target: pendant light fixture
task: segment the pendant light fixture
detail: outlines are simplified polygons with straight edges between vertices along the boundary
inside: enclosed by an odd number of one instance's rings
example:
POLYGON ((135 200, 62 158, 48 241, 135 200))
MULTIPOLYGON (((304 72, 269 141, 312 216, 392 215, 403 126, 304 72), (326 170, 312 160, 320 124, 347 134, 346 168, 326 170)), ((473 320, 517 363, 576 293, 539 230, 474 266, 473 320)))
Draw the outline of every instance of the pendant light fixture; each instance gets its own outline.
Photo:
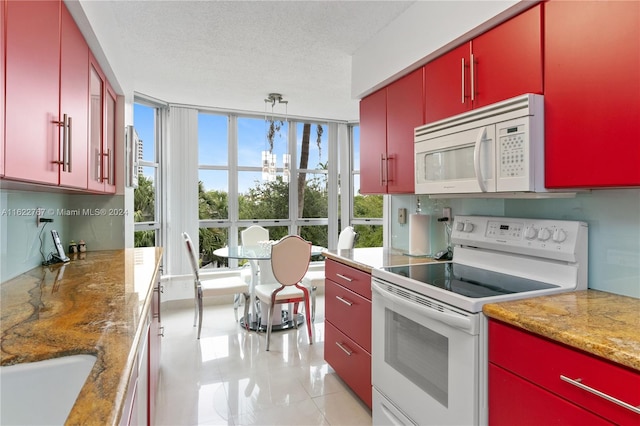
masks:
MULTIPOLYGON (((277 174, 276 164, 277 162, 276 154, 273 153, 273 149, 274 139, 276 135, 280 130, 282 125, 286 124, 287 128, 286 142, 288 150, 288 116, 287 107, 288 101, 284 100, 281 94, 277 93, 270 93, 266 99, 264 99, 265 105, 265 141, 269 148, 262 151, 262 179, 266 181, 275 181, 277 174), (274 108, 276 103, 285 105, 285 120, 276 120, 274 116, 274 108), (270 119, 267 115, 267 104, 271 104, 271 114, 270 119)), ((283 156, 283 173, 282 177, 283 181, 288 183, 290 179, 290 154, 286 153, 283 156)))

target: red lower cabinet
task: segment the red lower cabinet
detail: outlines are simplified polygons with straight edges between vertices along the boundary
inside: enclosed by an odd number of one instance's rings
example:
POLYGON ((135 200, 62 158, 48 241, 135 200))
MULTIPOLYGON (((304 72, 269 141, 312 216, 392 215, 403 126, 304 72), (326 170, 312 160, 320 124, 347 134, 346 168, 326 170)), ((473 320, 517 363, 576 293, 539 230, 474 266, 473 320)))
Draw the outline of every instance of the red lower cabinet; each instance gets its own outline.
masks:
POLYGON ((495 320, 489 321, 489 425, 603 425, 607 424, 640 425, 640 415, 632 408, 640 406, 640 372, 619 365, 495 320), (627 403, 627 407, 615 402, 627 403))
POLYGON ((495 426, 529 425, 533 426, 546 425, 588 425, 593 426, 614 424, 548 391, 543 388, 524 379, 494 364, 489 364, 489 424, 495 426))
POLYGON ((337 374, 359 397, 370 409, 372 406, 371 361, 371 275, 365 272, 327 258, 325 262, 325 335, 324 358, 337 374))
POLYGON ((346 383, 370 409, 372 404, 371 363, 371 354, 365 350, 327 321, 325 324, 325 342, 324 355, 325 359, 331 366, 345 383, 346 383))

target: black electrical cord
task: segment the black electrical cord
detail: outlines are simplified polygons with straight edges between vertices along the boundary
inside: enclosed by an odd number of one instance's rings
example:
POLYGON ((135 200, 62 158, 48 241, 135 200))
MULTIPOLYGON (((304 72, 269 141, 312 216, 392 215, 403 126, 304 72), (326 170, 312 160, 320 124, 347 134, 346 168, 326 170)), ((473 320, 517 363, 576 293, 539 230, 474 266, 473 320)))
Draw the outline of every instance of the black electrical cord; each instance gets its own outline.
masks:
POLYGON ((46 258, 43 252, 44 241, 43 240, 42 235, 47 224, 47 222, 44 222, 44 225, 41 229, 39 234, 40 246, 40 252, 42 259, 42 265, 46 266, 52 264, 52 257, 51 252, 48 257, 49 258, 46 258))

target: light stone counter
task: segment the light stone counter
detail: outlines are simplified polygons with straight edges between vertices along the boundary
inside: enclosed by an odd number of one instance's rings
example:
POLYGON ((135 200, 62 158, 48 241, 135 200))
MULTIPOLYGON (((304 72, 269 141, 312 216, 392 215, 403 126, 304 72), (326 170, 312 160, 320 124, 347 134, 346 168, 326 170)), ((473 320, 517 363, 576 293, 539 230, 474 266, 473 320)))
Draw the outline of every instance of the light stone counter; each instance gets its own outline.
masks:
POLYGON ((373 248, 358 248, 346 250, 329 250, 322 253, 328 258, 363 271, 371 274, 373 269, 390 266, 395 266, 413 264, 419 264, 433 262, 438 262, 431 258, 423 257, 416 257, 408 256, 396 250, 379 247, 373 248))

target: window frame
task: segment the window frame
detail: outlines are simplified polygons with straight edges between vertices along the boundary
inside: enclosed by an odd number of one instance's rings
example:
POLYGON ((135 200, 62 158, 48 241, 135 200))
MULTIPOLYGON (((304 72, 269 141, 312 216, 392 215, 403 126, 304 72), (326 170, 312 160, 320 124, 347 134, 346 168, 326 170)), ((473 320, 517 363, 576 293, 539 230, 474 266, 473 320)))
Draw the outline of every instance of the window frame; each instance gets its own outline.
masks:
MULTIPOLYGON (((135 241, 135 232, 153 230, 155 238, 155 246, 162 246, 164 239, 163 226, 166 209, 166 204, 164 201, 163 183, 166 178, 165 167, 163 167, 163 157, 162 153, 165 139, 168 108, 167 104, 135 93, 133 104, 138 104, 155 110, 154 121, 154 158, 152 162, 144 159, 138 159, 138 168, 149 167, 154 169, 154 221, 133 222, 134 236, 135 241)), ((134 128, 135 126, 135 113, 134 115, 134 128)))

